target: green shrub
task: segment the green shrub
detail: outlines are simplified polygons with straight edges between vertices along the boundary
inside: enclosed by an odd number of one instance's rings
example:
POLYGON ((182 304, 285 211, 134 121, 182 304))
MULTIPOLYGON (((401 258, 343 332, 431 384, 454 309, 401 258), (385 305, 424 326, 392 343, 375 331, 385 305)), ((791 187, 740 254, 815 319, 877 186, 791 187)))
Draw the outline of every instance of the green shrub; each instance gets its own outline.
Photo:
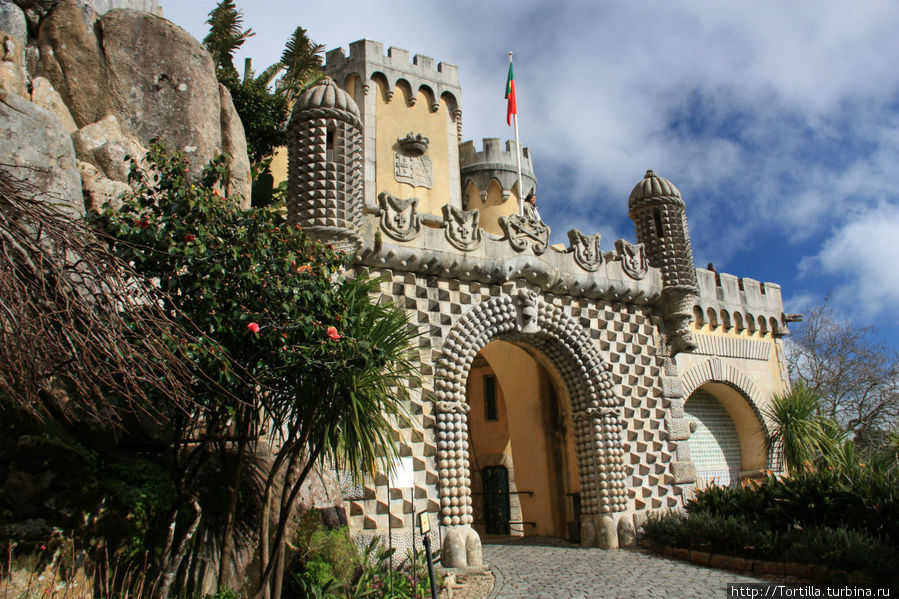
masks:
POLYGON ((701 512, 690 514, 679 512, 670 512, 660 515, 651 515, 643 526, 644 538, 659 546, 678 547, 710 552, 776 561, 822 564, 835 568, 858 572, 873 580, 899 576, 899 548, 883 539, 855 530, 817 526, 807 528, 791 527, 781 530, 757 525, 739 517, 718 515, 701 512))
POLYGON ((761 481, 736 488, 711 487, 698 493, 684 506, 690 515, 705 514, 726 517, 737 517, 769 529, 781 531, 793 527, 807 528, 816 527, 844 528, 861 532, 873 537, 884 537, 895 542, 899 539, 899 481, 894 469, 874 467, 861 464, 851 468, 826 467, 800 470, 785 479, 769 476, 761 481))

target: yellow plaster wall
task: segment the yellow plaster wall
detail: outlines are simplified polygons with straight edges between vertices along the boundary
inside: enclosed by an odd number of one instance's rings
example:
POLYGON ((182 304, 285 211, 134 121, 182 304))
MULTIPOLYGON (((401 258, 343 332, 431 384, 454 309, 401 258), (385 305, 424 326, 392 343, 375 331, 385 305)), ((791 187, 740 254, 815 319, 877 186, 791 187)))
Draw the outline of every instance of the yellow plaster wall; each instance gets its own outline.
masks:
POLYGON ((270 170, 273 177, 273 186, 276 187, 283 181, 287 181, 288 159, 287 146, 281 146, 276 149, 270 165, 270 170))
MULTIPOLYGON (((503 389, 498 380, 496 392, 497 398, 497 421, 486 421, 484 386, 484 376, 496 374, 489 365, 473 367, 470 371, 467 392, 470 409, 468 417, 471 443, 478 455, 503 454, 512 457, 511 441, 509 432, 508 415, 503 389)), ((478 467, 473 462, 472 467, 478 467)))
POLYGON ((480 210, 480 227, 487 232, 502 236, 503 232, 499 224, 499 217, 508 216, 519 213, 519 199, 517 191, 517 185, 512 189, 507 199, 503 200, 502 188, 498 181, 492 180, 488 186, 486 201, 482 201, 479 191, 475 185, 470 184, 466 192, 466 205, 468 210, 476 209, 480 210))
POLYGON ((474 451, 481 455, 503 453, 512 457, 515 483, 519 491, 534 491, 533 495, 519 494, 522 520, 536 522, 536 527, 526 526, 523 531, 528 535, 566 536, 566 492, 577 492, 577 471, 574 449, 567 398, 554 380, 527 351, 509 343, 495 340, 480 351, 490 366, 472 369, 469 385, 471 408, 469 422, 474 451), (492 372, 497 377, 499 422, 489 423, 484 421, 483 376, 492 372), (548 404, 549 384, 555 389, 560 409, 553 411, 548 404), (559 420, 567 421, 563 426, 559 420))
POLYGON ((421 90, 416 91, 416 101, 414 106, 408 106, 407 100, 410 90, 402 83, 395 87, 392 100, 388 102, 385 83, 379 79, 376 100, 376 188, 378 193, 387 192, 401 199, 419 197, 418 209, 420 213, 441 214, 442 206, 450 202, 449 171, 449 142, 456 143, 456 139, 449 140, 447 123, 450 117, 446 102, 441 98, 437 112, 431 112, 429 106, 431 101, 427 93, 421 90), (417 187, 396 180, 394 170, 394 154, 398 148, 397 139, 404 137, 410 132, 422 135, 430 139, 427 155, 432 161, 433 188, 417 187))

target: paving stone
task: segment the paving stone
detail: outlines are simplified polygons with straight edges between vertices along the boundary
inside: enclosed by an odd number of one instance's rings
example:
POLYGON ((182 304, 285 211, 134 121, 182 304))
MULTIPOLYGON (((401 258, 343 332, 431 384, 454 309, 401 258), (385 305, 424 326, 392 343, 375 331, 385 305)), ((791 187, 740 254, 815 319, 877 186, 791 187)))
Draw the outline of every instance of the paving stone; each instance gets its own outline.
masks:
POLYGON ((626 599, 659 599, 725 597, 727 583, 758 583, 767 581, 730 572, 707 568, 650 554, 638 549, 626 549, 611 551, 577 546, 557 539, 526 537, 501 544, 484 544, 483 549, 484 559, 490 566, 495 578, 495 586, 488 599, 510 599, 550 597, 554 599, 587 599, 620 597, 626 599))

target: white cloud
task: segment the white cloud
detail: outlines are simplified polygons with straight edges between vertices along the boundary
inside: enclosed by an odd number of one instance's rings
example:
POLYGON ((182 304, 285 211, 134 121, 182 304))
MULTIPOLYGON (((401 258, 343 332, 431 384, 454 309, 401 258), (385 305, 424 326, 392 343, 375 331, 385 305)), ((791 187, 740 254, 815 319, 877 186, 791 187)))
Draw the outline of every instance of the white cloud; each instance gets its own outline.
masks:
MULTIPOLYGON (((842 281, 834 291, 834 297, 840 304, 865 317, 872 318, 885 312, 894 314, 899 307, 899 269, 896 262, 899 251, 899 205, 883 203, 852 218, 829 238, 818 255, 805 261, 802 266, 810 277, 819 268, 829 275, 838 275, 842 281)), ((899 319, 892 315, 893 323, 899 323, 899 319)))
MULTIPOLYGON (((891 280, 882 259, 868 256, 862 266, 847 267, 844 254, 862 262, 866 227, 889 227, 887 207, 899 204, 899 195, 892 185, 892 172, 899 159, 899 73, 890 57, 899 56, 899 4, 882 0, 848 4, 831 0, 816 2, 607 2, 518 0, 436 2, 392 0, 300 4, 290 0, 237 0, 257 34, 244 47, 259 69, 277 60, 285 39, 297 24, 307 28, 312 38, 333 48, 365 37, 458 65, 463 89, 463 138, 510 137, 502 94, 508 50, 514 50, 522 142, 533 149, 540 184, 541 212, 554 228, 553 241, 563 242, 572 222, 584 232, 602 231, 606 251, 617 236, 632 234, 626 211, 627 195, 649 167, 672 180, 685 196, 697 260, 712 261, 738 275, 754 261, 757 248, 782 247, 784 258, 798 262, 797 251, 816 256, 840 289, 869 285, 859 272, 882 273, 870 280, 891 280)), ((167 16, 202 38, 207 28, 202 22, 215 0, 161 0, 167 16)), ((899 285, 871 289, 866 314, 899 304, 899 285)), ((792 295, 819 294, 820 290, 795 289, 792 295)), ((812 277, 784 284, 814 285, 812 277)), ((764 279, 763 264, 753 272, 764 279)))

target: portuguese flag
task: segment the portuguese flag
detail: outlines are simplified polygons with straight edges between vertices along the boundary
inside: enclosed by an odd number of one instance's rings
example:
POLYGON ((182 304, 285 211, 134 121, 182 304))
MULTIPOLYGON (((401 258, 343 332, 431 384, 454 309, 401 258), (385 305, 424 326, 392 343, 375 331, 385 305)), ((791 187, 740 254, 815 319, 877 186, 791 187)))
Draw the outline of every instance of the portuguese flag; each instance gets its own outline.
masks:
POLYGON ((510 62, 505 94, 505 98, 507 99, 507 124, 511 126, 511 119, 513 114, 517 114, 516 98, 515 93, 515 88, 513 74, 513 64, 510 62))

